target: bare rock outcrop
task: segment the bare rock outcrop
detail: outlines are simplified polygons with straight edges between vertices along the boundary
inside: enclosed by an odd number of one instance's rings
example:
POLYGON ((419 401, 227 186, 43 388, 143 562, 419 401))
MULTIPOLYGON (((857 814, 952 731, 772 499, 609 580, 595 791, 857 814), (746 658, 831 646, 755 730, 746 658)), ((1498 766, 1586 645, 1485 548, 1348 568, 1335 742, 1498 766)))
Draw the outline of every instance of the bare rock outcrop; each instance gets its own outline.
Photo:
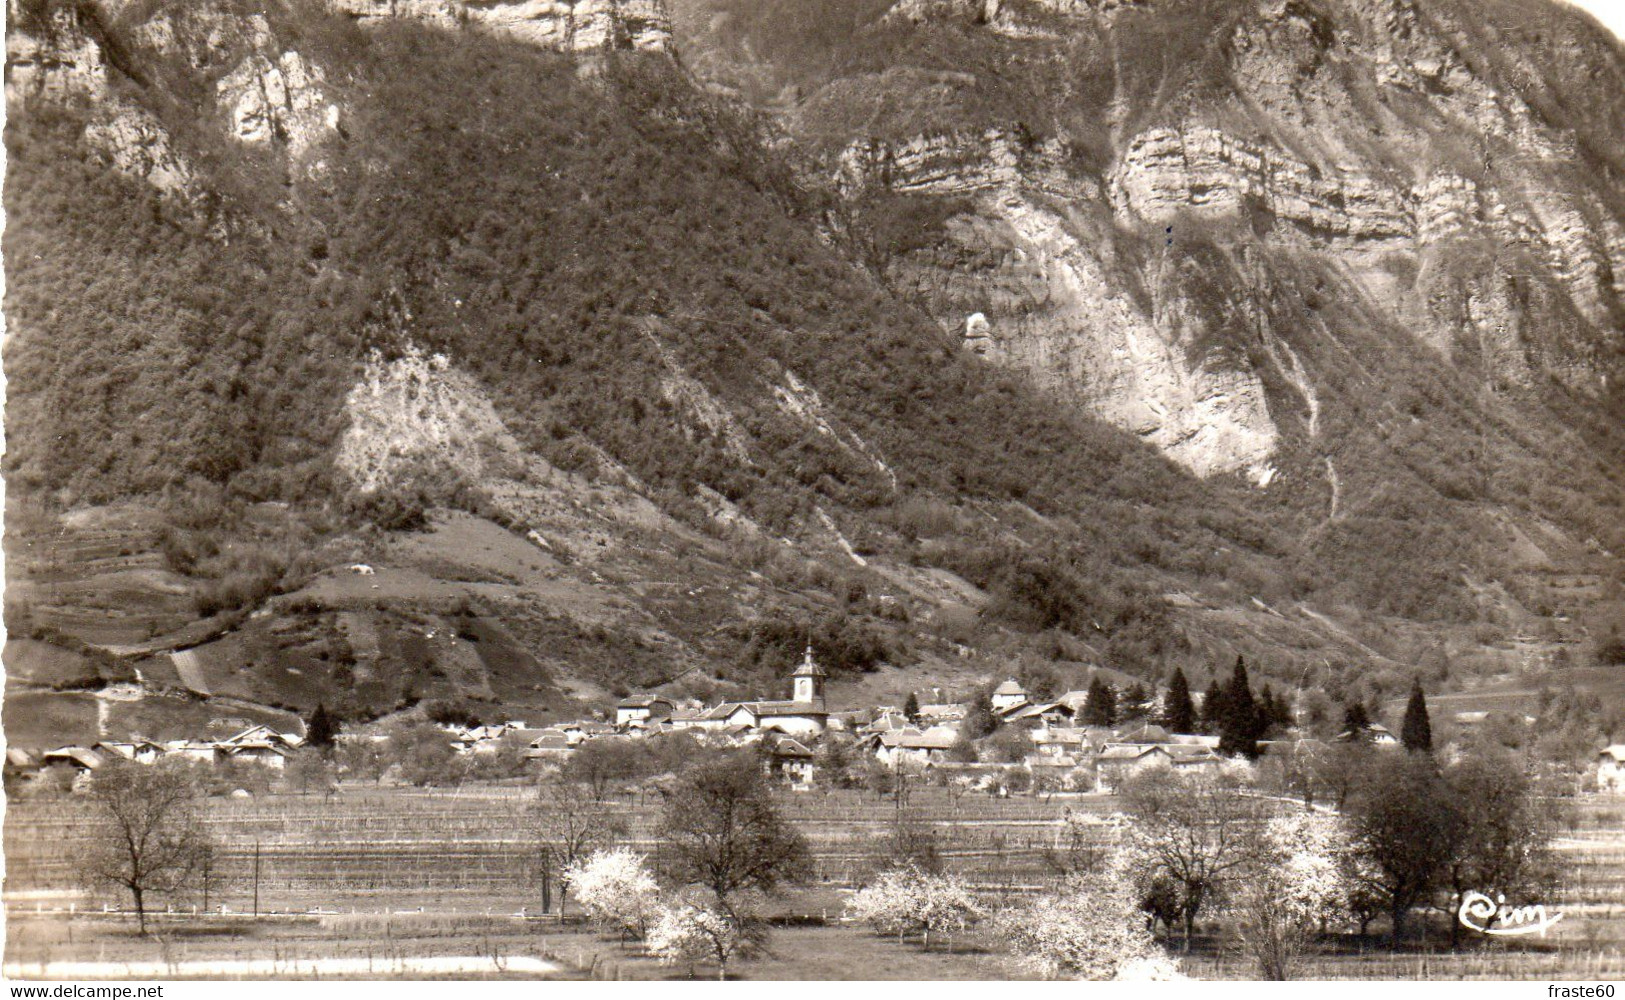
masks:
POLYGON ((350 422, 338 445, 335 463, 363 495, 383 489, 405 477, 447 473, 472 480, 498 472, 506 464, 518 463, 521 452, 485 393, 470 376, 455 368, 447 357, 410 346, 398 357, 390 360, 375 352, 367 359, 361 379, 346 396, 345 410, 350 422))
POLYGON ((164 194, 188 199, 196 193, 196 174, 190 163, 174 149, 168 132, 152 114, 140 108, 125 104, 112 104, 106 113, 85 128, 86 141, 105 155, 110 165, 121 173, 143 179, 164 194))
POLYGON ((581 53, 615 50, 668 51, 671 45, 671 22, 663 0, 330 0, 334 8, 363 22, 387 18, 410 18, 446 28, 478 27, 542 48, 581 53))
POLYGON ((217 99, 228 114, 232 137, 248 145, 278 144, 284 148, 294 163, 339 127, 340 107, 328 94, 322 71, 297 51, 280 49, 263 18, 251 17, 252 43, 242 61, 216 84, 217 99))

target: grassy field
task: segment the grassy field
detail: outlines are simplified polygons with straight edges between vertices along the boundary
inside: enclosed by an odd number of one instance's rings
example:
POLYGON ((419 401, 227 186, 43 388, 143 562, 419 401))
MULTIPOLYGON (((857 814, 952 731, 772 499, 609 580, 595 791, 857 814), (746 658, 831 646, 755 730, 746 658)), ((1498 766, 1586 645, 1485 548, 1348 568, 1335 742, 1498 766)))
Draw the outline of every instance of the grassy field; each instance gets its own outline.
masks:
MULTIPOLYGON (((209 978, 232 978, 233 963, 264 959, 366 963, 374 975, 388 975, 390 961, 469 956, 504 968, 457 974, 485 977, 681 978, 688 970, 662 967, 634 945, 599 936, 574 913, 541 917, 525 818, 526 789, 484 786, 434 792, 349 786, 334 796, 270 796, 251 800, 211 799, 206 815, 225 855, 204 914, 201 899, 177 900, 150 940, 136 937, 129 915, 100 913, 102 904, 74 886, 71 856, 84 805, 72 797, 15 801, 6 814, 7 969, 16 976, 39 975, 40 964, 66 961, 212 963, 221 969, 209 978), (518 969, 519 960, 552 963, 552 972, 518 969), (260 879, 252 878, 257 844, 260 879)), ((815 857, 814 881, 773 901, 764 914, 776 924, 770 951, 735 969, 740 978, 1002 979, 1026 974, 975 931, 929 952, 841 920, 850 887, 874 867, 897 806, 889 799, 857 792, 786 794, 779 806, 808 837, 815 857)), ((1625 842, 1619 801, 1591 797, 1569 805, 1556 845, 1570 878, 1553 904, 1566 914, 1550 938, 1450 951, 1392 953, 1377 937, 1336 939, 1300 975, 1322 978, 1592 978, 1625 975, 1625 842)), ((977 884, 989 906, 1012 902, 1052 880, 1055 821, 1070 809, 1109 814, 1116 804, 1107 796, 998 799, 916 790, 908 806, 915 819, 936 829, 947 864, 977 884)), ((1182 965, 1198 978, 1251 978, 1252 966, 1209 924, 1182 965)), ((635 797, 616 801, 632 842, 659 862, 660 848, 651 835, 656 802, 635 797)))

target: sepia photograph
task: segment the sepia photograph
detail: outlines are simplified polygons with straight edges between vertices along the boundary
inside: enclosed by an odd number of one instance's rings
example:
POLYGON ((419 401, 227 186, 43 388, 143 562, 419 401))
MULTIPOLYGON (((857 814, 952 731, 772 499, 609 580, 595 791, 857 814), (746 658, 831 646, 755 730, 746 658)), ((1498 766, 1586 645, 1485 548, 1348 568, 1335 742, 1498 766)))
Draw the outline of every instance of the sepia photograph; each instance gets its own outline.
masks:
POLYGON ((1519 997, 1611 997, 1625 967, 1625 0, 149 0, 5 0, 3 310, 3 962, 12 996, 169 998, 158 983, 328 981, 868 981, 1375 982, 1497 982, 1519 997))

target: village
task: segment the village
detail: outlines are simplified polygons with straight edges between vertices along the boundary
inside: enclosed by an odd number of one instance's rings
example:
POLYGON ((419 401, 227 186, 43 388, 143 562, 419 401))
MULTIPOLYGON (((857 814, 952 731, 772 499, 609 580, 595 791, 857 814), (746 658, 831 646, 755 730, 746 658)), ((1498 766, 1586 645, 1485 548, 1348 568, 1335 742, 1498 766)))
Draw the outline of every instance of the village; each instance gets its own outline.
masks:
MULTIPOLYGON (((827 676, 809 646, 789 679, 792 697, 782 700, 724 701, 710 706, 657 694, 630 695, 596 716, 534 727, 519 719, 489 724, 436 723, 446 752, 445 777, 546 775, 564 767, 584 748, 651 746, 680 735, 711 749, 754 748, 768 774, 792 790, 807 791, 820 782, 851 784, 854 771, 995 793, 1112 792, 1130 777, 1160 766, 1182 773, 1220 767, 1230 760, 1203 703, 1209 695, 1161 693, 1138 703, 1101 682, 1046 698, 1029 692, 1013 677, 960 701, 922 702, 912 693, 906 704, 831 709, 825 691, 827 676), (1188 699, 1188 711, 1169 703, 1180 697, 1188 699), (819 774, 837 766, 845 775, 819 774)), ((72 788, 109 762, 180 762, 244 773, 244 767, 277 774, 318 753, 338 761, 336 777, 386 777, 392 730, 376 726, 333 732, 307 746, 307 732, 287 732, 261 724, 245 726, 224 737, 158 741, 136 737, 36 750, 8 747, 4 771, 13 790, 33 782, 72 788), (374 763, 369 775, 351 774, 347 761, 370 756, 374 763)), ((1253 752, 1238 755, 1261 766, 1308 768, 1350 743, 1381 751, 1403 746, 1393 731, 1361 714, 1329 740, 1307 735, 1289 723, 1260 725, 1253 752)), ((1594 790, 1604 794, 1625 794, 1625 745, 1611 745, 1597 752, 1594 790)), ((1455 712, 1447 722, 1461 734, 1487 723, 1488 712, 1455 712)))

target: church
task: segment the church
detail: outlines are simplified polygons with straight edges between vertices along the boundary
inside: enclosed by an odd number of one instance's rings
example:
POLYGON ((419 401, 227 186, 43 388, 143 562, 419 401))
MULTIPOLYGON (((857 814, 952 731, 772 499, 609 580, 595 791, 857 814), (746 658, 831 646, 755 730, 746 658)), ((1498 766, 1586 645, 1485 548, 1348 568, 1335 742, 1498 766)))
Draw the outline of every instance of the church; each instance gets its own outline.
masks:
POLYGON ((755 728, 776 730, 794 736, 817 736, 826 729, 829 713, 826 706, 823 687, 827 674, 815 660, 809 643, 802 661, 793 674, 793 698, 788 701, 764 701, 744 703, 742 707, 750 710, 755 716, 755 728))

